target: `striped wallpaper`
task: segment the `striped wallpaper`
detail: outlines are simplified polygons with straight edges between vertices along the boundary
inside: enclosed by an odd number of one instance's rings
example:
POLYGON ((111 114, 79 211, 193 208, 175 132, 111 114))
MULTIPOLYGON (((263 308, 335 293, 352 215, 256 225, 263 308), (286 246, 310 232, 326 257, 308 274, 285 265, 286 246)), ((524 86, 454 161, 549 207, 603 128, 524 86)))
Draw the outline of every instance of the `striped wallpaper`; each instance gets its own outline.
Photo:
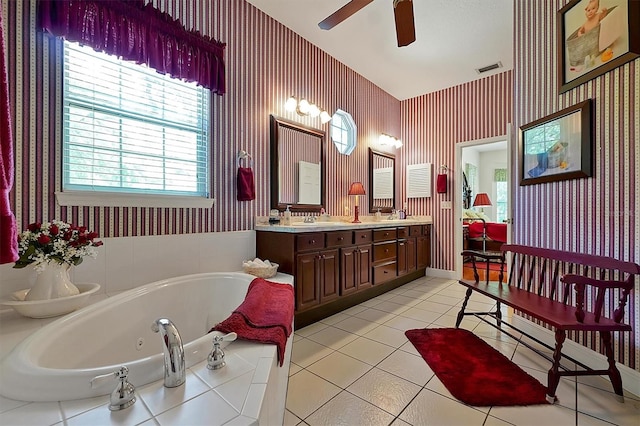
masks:
MULTIPOLYGON (((514 192, 514 241, 519 243, 607 256, 640 263, 640 135, 640 59, 631 62, 560 95, 557 86, 556 12, 570 0, 527 0, 515 2, 515 29, 514 104, 513 121, 515 130, 523 125, 588 99, 592 99, 595 112, 593 133, 594 175, 590 178, 518 187, 517 180, 521 172, 517 164, 513 164, 514 192)), ((616 336, 616 354, 619 361, 640 371, 640 322, 638 310, 640 306, 640 284, 637 279, 628 307, 630 315, 626 320, 634 326, 631 338, 616 336)), ((577 338, 589 347, 599 348, 599 342, 589 335, 582 335, 577 338)))
POLYGON ((368 146, 382 133, 400 135, 400 102, 361 76, 242 0, 154 0, 154 4, 191 27, 226 43, 227 95, 213 97, 212 145, 214 206, 210 209, 188 208, 59 207, 53 193, 61 188, 60 145, 61 91, 60 42, 46 37, 36 29, 36 0, 1 0, 3 19, 6 25, 10 93, 16 140, 16 184, 10 195, 19 228, 25 228, 28 223, 56 218, 86 225, 104 237, 174 234, 252 229, 256 215, 268 215, 270 203, 269 113, 328 132, 328 124, 322 125, 319 118, 303 118, 284 110, 284 101, 291 96, 304 97, 331 112, 339 108, 350 112, 358 124, 358 146, 350 156, 340 155, 328 139, 325 149, 327 173, 333 183, 327 186, 327 210, 331 215, 343 214, 345 205, 351 207, 353 200, 346 195, 352 180, 368 181, 368 146), (256 201, 236 202, 235 176, 236 156, 241 148, 250 153, 254 160, 256 201))
MULTIPOLYGON (((403 101, 401 105, 402 137, 404 145, 398 152, 400 204, 406 200, 405 190, 406 184, 406 165, 411 164, 430 163, 439 166, 443 164, 453 167, 455 159, 455 143, 506 135, 507 125, 511 122, 512 100, 512 72, 508 71, 457 86, 403 101)), ((432 238, 433 242, 432 257, 432 267, 440 269, 455 270, 455 243, 451 231, 454 226, 459 226, 459 221, 453 217, 454 210, 441 208, 442 201, 452 201, 452 190, 444 194, 435 194, 429 198, 408 199, 408 210, 411 215, 432 215, 433 221, 432 238)))

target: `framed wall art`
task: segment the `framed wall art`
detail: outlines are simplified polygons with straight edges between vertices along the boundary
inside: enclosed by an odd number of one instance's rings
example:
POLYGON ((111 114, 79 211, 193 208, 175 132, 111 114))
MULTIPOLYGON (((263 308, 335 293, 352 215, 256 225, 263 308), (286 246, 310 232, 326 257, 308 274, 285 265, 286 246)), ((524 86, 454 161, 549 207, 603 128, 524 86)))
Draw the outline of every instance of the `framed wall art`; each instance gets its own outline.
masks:
POLYGON ((591 99, 585 101, 520 127, 520 138, 519 155, 521 174, 520 185, 525 185, 588 177, 592 176, 592 114, 591 99))
POLYGON ((563 93, 634 59, 640 57, 640 0, 573 0, 557 12, 558 44, 557 48, 558 60, 559 93, 563 93))

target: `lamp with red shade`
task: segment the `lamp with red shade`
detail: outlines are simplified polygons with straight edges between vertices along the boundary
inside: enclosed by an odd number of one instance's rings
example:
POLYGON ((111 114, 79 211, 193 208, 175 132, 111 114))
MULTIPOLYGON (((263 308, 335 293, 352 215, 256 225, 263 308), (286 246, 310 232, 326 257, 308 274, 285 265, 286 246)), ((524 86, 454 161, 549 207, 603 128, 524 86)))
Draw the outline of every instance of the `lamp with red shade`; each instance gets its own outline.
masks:
POLYGON ((474 207, 479 207, 492 206, 492 204, 490 199, 487 193, 478 193, 475 198, 473 204, 474 207))
POLYGON ((348 193, 349 196, 354 195, 356 196, 355 202, 354 213, 354 219, 351 223, 361 223, 359 219, 359 215, 358 196, 361 195, 366 195, 364 187, 361 182, 353 182, 350 187, 348 193))

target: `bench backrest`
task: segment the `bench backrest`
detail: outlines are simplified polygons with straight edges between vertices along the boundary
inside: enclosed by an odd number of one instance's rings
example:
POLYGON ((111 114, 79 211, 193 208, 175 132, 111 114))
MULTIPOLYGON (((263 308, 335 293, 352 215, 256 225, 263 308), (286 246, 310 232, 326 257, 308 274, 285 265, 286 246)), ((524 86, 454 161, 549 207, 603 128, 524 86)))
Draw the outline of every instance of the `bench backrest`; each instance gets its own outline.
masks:
POLYGON ((635 276, 640 274, 640 265, 607 257, 511 244, 504 244, 501 248, 504 257, 510 257, 511 261, 508 284, 575 307, 577 320, 582 322, 586 312, 592 312, 597 323, 602 315, 618 322, 623 321, 625 314, 624 310, 630 291, 634 288, 635 276))

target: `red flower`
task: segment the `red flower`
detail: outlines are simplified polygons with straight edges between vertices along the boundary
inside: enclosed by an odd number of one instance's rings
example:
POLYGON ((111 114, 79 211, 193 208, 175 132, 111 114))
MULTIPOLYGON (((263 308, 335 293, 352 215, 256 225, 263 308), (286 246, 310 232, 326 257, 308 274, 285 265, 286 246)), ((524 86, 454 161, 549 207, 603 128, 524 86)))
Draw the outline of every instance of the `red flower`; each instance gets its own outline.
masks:
POLYGON ((44 234, 40 234, 37 241, 38 241, 38 243, 42 245, 46 245, 50 243, 51 242, 51 238, 48 236, 44 234))
POLYGON ((28 230, 32 232, 38 231, 41 227, 41 223, 37 222, 33 223, 28 225, 28 230))
POLYGON ((59 232, 59 230, 58 226, 54 225, 51 225, 49 229, 49 232, 51 236, 57 236, 59 232))
POLYGON ((95 232, 92 232, 88 233, 87 238, 90 240, 92 240, 98 237, 98 233, 94 231, 95 232))
POLYGON ((71 231, 66 231, 63 236, 63 240, 67 241, 71 240, 72 236, 73 236, 73 232, 71 231))

